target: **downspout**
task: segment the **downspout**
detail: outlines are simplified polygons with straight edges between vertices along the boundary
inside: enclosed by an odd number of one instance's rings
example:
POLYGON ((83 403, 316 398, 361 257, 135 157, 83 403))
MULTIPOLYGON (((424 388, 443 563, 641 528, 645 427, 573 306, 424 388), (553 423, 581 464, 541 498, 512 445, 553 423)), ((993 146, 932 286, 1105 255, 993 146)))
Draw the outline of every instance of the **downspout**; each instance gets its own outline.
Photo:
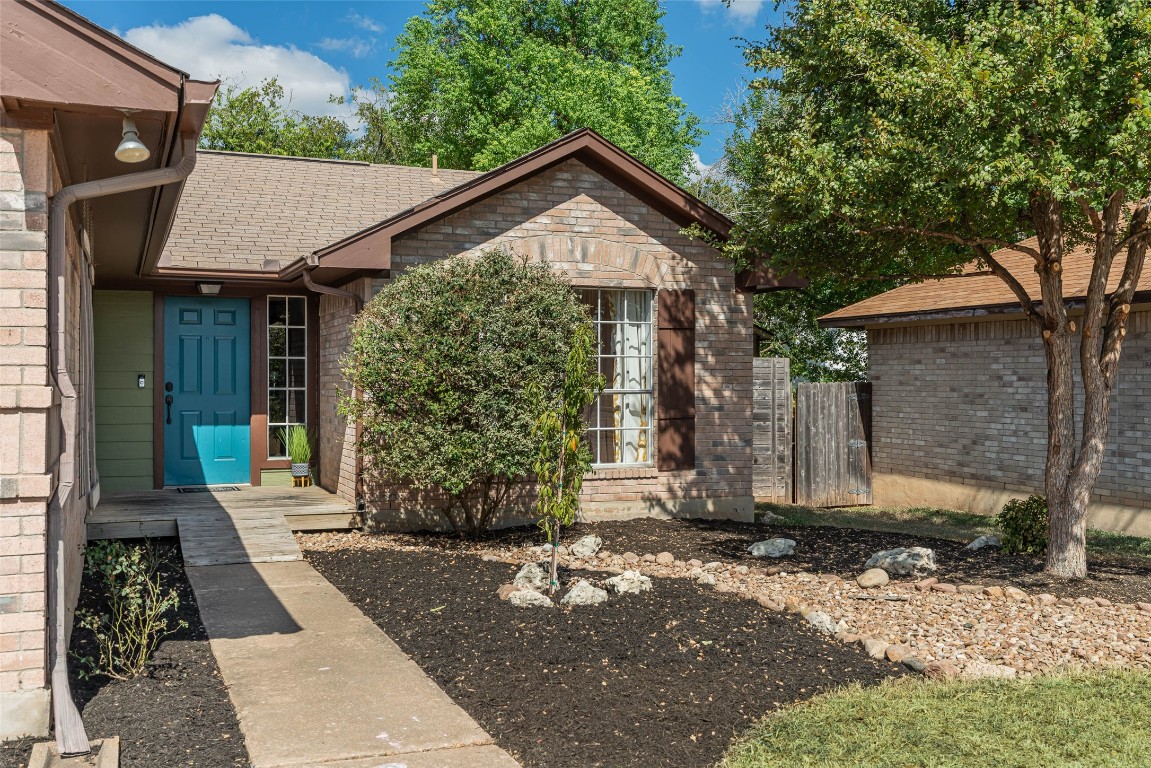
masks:
MULTIPOLYGON (((311 273, 317 266, 309 266, 304 269, 302 273, 303 280, 306 288, 314 292, 344 298, 349 298, 353 301, 354 311, 357 315, 362 310, 364 303, 363 297, 354 291, 318 284, 312 280, 311 273)), ((363 515, 366 505, 363 481, 363 457, 359 446, 360 434, 360 425, 358 420, 354 427, 355 450, 355 486, 354 491, 356 502, 356 510, 360 517, 360 522, 363 526, 363 515)), ((362 392, 354 387, 352 395, 354 399, 362 399, 362 392)), ((313 254, 310 259, 316 258, 313 254)))
MULTIPOLYGON (((175 166, 71 185, 60 190, 53 196, 49 217, 48 261, 52 311, 48 315, 54 383, 61 396, 61 451, 57 471, 58 482, 48 510, 49 572, 50 606, 55 610, 51 627, 51 683, 57 747, 61 755, 89 753, 90 746, 78 711, 73 701, 68 680, 67 655, 63 520, 72 498, 76 461, 77 393, 67 368, 68 272, 66 240, 68 208, 73 202, 161 186, 182 181, 190 175, 196 164, 196 139, 186 134, 183 138, 184 156, 175 166)), ((82 349, 78 363, 84 360, 85 353, 82 349)))

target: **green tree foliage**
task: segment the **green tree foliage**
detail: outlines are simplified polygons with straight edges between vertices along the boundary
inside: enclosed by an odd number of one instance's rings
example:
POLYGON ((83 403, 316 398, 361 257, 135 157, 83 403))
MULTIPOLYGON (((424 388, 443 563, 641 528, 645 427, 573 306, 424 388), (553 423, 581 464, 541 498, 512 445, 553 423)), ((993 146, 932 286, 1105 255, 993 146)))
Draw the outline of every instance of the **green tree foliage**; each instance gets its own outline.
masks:
POLYGON ((767 41, 747 48, 747 61, 761 76, 752 84, 758 99, 751 149, 762 158, 751 175, 737 174, 744 185, 735 254, 768 253, 779 270, 799 268, 814 277, 920 276, 954 272, 972 261, 1000 277, 1012 290, 1043 343, 1048 366, 1049 437, 1045 485, 1051 528, 1046 570, 1057 575, 1082 576, 1086 571, 1085 545, 1086 507, 1100 470, 1105 446, 1109 397, 1115 381, 1131 303, 1148 248, 1151 201, 1151 4, 1148 0, 1045 0, 983 3, 918 0, 800 0, 790 8, 788 24, 771 30, 767 41), (1092 254, 1093 276, 1079 330, 1082 397, 1078 406, 1073 372, 1075 323, 1070 316, 1061 281, 1064 254, 1078 243, 1092 254), (1012 248, 1033 260, 1040 284, 1039 296, 1029 295, 993 255, 995 248, 1012 248), (1027 235, 1038 235, 1037 246, 1014 245, 1027 235), (1117 287, 1108 294, 1108 275, 1117 287))
POLYGON ((355 142, 347 123, 337 117, 306 115, 291 109, 285 101, 285 91, 276 78, 263 81, 260 85, 241 89, 233 83, 226 85, 211 107, 200 141, 201 148, 261 154, 340 159, 349 157, 355 142))
POLYGON ((870 282, 842 283, 832 278, 823 278, 812 283, 808 289, 797 291, 790 290, 761 294, 755 298, 756 327, 767 336, 760 343, 758 353, 763 356, 788 358, 793 379, 812 382, 857 381, 867 380, 866 334, 862 331, 820 327, 817 320, 822 315, 875 294, 884 289, 870 282))
POLYGON ((579 508, 579 497, 584 476, 592 469, 592 455, 587 440, 586 414, 604 386, 604 378, 594 371, 596 342, 593 325, 589 322, 578 325, 572 338, 559 391, 547 395, 537 384, 530 387, 539 414, 532 433, 540 445, 534 468, 538 484, 537 514, 539 526, 546 534, 551 545, 550 594, 554 595, 558 586, 558 550, 562 526, 569 526, 575 521, 579 508))
POLYGON ((446 167, 489 170, 577 129, 590 127, 673 180, 683 180, 701 133, 696 119, 673 93, 668 64, 680 51, 668 43, 661 22, 663 12, 656 0, 430 0, 424 15, 411 18, 398 38, 390 107, 401 132, 406 162, 425 166, 436 152, 446 167))
POLYGON ((475 257, 463 255, 407 270, 370 301, 354 321, 350 351, 343 364, 346 379, 364 394, 361 398, 345 397, 341 407, 344 413, 360 422, 365 471, 378 480, 406 485, 442 500, 439 508, 453 529, 472 536, 484 532, 508 501, 515 485, 530 476, 541 450, 535 430, 540 402, 555 403, 562 392, 568 350, 578 330, 589 322, 588 310, 566 282, 543 265, 531 264, 498 250, 475 257))

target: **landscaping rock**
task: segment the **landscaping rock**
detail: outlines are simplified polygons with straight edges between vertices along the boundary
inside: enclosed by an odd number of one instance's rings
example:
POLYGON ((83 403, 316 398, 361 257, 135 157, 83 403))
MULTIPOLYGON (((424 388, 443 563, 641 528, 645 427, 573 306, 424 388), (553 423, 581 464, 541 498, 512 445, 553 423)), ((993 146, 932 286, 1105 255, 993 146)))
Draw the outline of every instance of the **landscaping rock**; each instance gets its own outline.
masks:
POLYGON ((641 559, 644 562, 651 563, 656 561, 656 556, 652 554, 648 553, 642 556, 641 559))
POLYGON ((649 577, 636 571, 626 570, 621 574, 606 580, 607 589, 616 594, 636 594, 652 589, 652 583, 649 577))
POLYGON ((983 587, 979 585, 964 584, 966 585, 958 585, 958 592, 965 594, 979 594, 983 591, 983 587))
POLYGON ((570 552, 573 556, 586 559, 595 556, 600 550, 602 546, 602 540, 599 536, 591 535, 586 535, 579 539, 570 546, 570 552))
POLYGON ((674 564, 676 558, 671 553, 664 551, 655 556, 655 561, 657 564, 666 566, 674 564))
POLYGON ((694 558, 687 561, 687 565, 692 568, 702 568, 704 564, 701 560, 694 558))
POLYGON ((1005 596, 1012 599, 1021 600, 1026 600, 1030 598, 1027 592, 1021 589, 1010 586, 1004 589, 1005 596))
POLYGON ((554 603, 545 595, 532 589, 520 589, 510 594, 507 599, 509 603, 517 607, 547 608, 551 608, 555 607, 554 603))
POLYGON ((890 644, 885 648, 885 655, 888 660, 900 664, 903 660, 911 655, 912 650, 908 645, 890 644))
POLYGON ((989 586, 982 589, 982 594, 989 597, 1003 597, 1004 591, 1002 587, 996 586, 989 586))
POLYGON ((837 626, 835 621, 830 615, 825 612, 819 611, 812 611, 805 616, 806 621, 824 635, 833 635, 837 630, 837 626))
POLYGON ((497 591, 498 598, 502 600, 507 600, 512 593, 519 591, 523 588, 514 584, 503 584, 497 591))
POLYGON ((888 573, 884 570, 879 568, 872 568, 859 575, 856 579, 857 584, 861 587, 867 589, 886 586, 890 580, 888 573))
POLYGON ((968 544, 966 549, 976 551, 989 546, 998 548, 1002 545, 999 536, 989 535, 982 535, 977 538, 968 544))
POLYGON ((931 586, 931 590, 943 593, 953 594, 957 592, 957 588, 954 584, 946 583, 936 583, 931 586))
POLYGON ((635 564, 640 562, 640 557, 633 552, 628 552, 624 553, 622 557, 624 562, 630 564, 635 564))
POLYGON ((908 548, 900 548, 879 552, 872 555, 865 564, 865 568, 883 568, 889 575, 912 576, 919 576, 936 571, 935 553, 932 549, 921 547, 912 547, 908 548))
POLYGON ((1043 606, 1051 606, 1056 604, 1058 600, 1054 595, 1047 593, 1035 595, 1035 602, 1043 606))
POLYGON ((989 678, 1012 679, 1016 678, 1018 673, 1015 668, 1008 666, 975 661, 970 663, 964 668, 963 673, 966 677, 981 678, 989 678))
POLYGON ((718 561, 713 561, 707 563, 702 566, 703 570, 708 571, 714 571, 718 570, 722 567, 722 563, 718 561))
POLYGON ((794 554, 796 543, 794 540, 783 538, 774 538, 768 540, 755 543, 748 548, 748 552, 755 557, 767 557, 776 558, 794 554))
POLYGON ((524 564, 513 580, 513 584, 518 587, 529 590, 540 590, 544 589, 548 586, 549 578, 549 568, 535 563, 524 564))
POLYGON ((702 586, 713 586, 716 582, 714 575, 708 572, 701 572, 696 581, 696 583, 702 586))
POLYGON ((585 579, 580 579, 567 593, 560 601, 561 605, 583 606, 600 604, 608 600, 608 593, 604 590, 594 586, 585 579))
POLYGON ((908 656, 902 659, 903 665, 909 669, 919 674, 924 674, 926 667, 926 663, 917 657, 913 656, 908 656))
POLYGON ((940 660, 927 663, 924 669, 923 673, 928 679, 937 680, 953 680, 959 676, 959 671, 957 666, 952 662, 945 660, 940 660))
POLYGON ((1151 613, 1151 602, 1138 602, 1134 605, 1141 611, 1151 613))
POLYGON ((888 644, 886 641, 869 637, 863 639, 863 645, 866 652, 873 659, 881 660, 885 658, 886 651, 888 644))

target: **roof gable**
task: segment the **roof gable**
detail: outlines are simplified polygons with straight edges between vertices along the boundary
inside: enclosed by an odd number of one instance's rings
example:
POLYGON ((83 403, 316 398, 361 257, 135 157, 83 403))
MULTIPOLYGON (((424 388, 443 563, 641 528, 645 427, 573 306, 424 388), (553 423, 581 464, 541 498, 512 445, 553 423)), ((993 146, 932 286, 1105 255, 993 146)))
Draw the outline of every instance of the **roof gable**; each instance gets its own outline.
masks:
POLYGON ((568 135, 512 162, 470 180, 317 251, 309 261, 310 266, 318 267, 316 278, 322 281, 340 280, 356 272, 390 269, 391 245, 394 238, 448 216, 570 159, 576 159, 682 226, 698 223, 725 238, 733 225, 726 217, 643 164, 590 129, 584 129, 568 135))

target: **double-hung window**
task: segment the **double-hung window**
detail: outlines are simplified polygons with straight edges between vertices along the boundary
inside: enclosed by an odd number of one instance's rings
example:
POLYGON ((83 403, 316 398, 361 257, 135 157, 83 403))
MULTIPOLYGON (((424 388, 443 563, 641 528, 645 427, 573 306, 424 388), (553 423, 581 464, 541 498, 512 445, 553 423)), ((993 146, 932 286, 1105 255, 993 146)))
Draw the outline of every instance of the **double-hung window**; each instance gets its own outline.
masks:
POLYGON ((580 291, 582 298, 591 307, 598 341, 597 366, 605 381, 605 388, 589 414, 589 435, 594 463, 598 465, 644 465, 653 462, 653 424, 654 420, 653 371, 652 292, 644 290, 604 290, 588 289, 580 291))
POLYGON ((268 296, 268 368, 267 372, 268 390, 268 459, 286 458, 286 450, 281 435, 282 430, 291 425, 307 425, 306 405, 307 399, 307 333, 306 298, 293 296, 268 296))

